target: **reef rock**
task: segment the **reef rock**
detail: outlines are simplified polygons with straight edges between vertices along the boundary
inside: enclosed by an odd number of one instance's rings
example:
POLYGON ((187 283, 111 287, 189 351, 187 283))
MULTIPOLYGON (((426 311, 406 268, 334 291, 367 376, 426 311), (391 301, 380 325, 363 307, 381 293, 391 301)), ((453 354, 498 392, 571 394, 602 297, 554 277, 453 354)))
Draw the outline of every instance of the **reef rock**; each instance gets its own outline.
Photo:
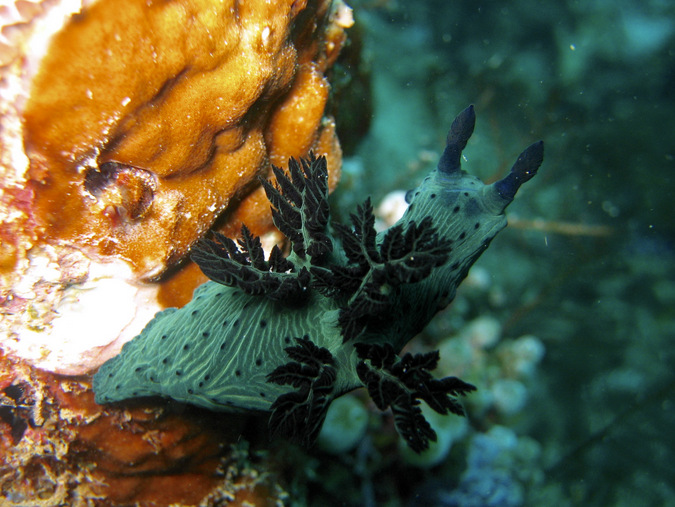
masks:
POLYGON ((324 113, 330 87, 324 75, 336 58, 345 39, 344 28, 351 24, 350 9, 338 1, 244 1, 179 0, 171 2, 147 2, 143 0, 100 0, 96 2, 16 2, 0 9, 0 113, 0 214, 2 218, 0 261, 3 346, 44 369, 75 375, 90 370, 118 350, 167 302, 180 305, 198 281, 194 276, 180 279, 187 286, 159 295, 160 284, 138 285, 158 277, 184 258, 191 245, 221 217, 221 229, 231 234, 244 220, 257 235, 272 231, 271 215, 256 176, 267 175, 271 163, 306 155, 310 149, 327 157, 331 189, 338 181, 341 155, 333 120, 324 113), (103 301, 123 302, 121 311, 110 312, 103 301))
POLYGON ((3 506, 96 506, 135 505, 159 507, 173 505, 278 505, 288 498, 273 461, 237 442, 245 422, 243 418, 230 417, 225 425, 208 412, 188 410, 183 407, 146 404, 121 410, 103 410, 94 403, 89 383, 85 378, 62 377, 34 369, 23 361, 8 358, 0 352, 0 501, 3 506))

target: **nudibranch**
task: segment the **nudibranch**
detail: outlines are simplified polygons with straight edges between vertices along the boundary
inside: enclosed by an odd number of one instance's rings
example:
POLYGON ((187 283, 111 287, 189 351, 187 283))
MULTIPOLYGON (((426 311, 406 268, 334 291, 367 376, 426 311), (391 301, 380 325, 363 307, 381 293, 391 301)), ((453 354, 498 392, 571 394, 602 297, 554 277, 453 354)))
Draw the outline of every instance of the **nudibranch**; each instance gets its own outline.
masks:
POLYGON ((436 380, 431 373, 439 359, 438 352, 399 355, 403 347, 441 310, 453 300, 458 286, 472 265, 506 223, 505 210, 521 185, 535 175, 543 159, 543 141, 535 142, 520 155, 506 178, 487 186, 460 168, 461 155, 474 129, 475 115, 472 105, 454 119, 439 164, 408 197, 409 206, 400 220, 386 231, 375 233, 373 209, 368 199, 351 217, 351 227, 330 222, 325 157, 290 160, 288 173, 273 167, 277 185, 262 181, 272 209, 275 226, 290 240, 291 252, 286 258, 276 246, 266 260, 260 241, 244 226, 238 243, 220 234, 198 242, 191 256, 210 280, 197 289, 191 302, 180 309, 171 308, 158 313, 140 335, 124 346, 121 353, 104 364, 93 378, 97 403, 115 402, 130 398, 159 395, 220 412, 268 411, 271 435, 283 435, 309 446, 316 438, 332 399, 364 385, 376 406, 383 411, 391 406, 397 430, 413 450, 421 453, 437 436, 419 409, 422 400, 439 414, 464 414, 458 398, 476 388, 454 376, 436 380))

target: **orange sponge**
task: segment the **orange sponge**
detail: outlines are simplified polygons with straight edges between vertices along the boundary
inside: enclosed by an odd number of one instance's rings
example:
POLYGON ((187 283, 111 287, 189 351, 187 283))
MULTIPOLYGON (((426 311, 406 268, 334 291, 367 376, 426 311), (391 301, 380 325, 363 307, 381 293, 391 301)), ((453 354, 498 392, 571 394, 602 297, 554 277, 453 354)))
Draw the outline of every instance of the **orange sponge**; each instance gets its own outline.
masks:
POLYGON ((270 162, 281 165, 289 156, 304 156, 311 149, 328 157, 332 186, 337 181, 341 155, 332 120, 323 116, 329 88, 323 73, 332 62, 344 40, 343 28, 330 1, 249 0, 245 2, 198 0, 151 2, 143 0, 101 0, 72 18, 65 28, 56 34, 36 76, 24 113, 24 138, 35 202, 33 209, 40 238, 51 243, 74 244, 92 254, 125 258, 140 278, 154 277, 185 255, 190 245, 212 225, 216 217, 229 207, 235 220, 248 222, 258 235, 271 226, 269 211, 255 204, 263 199, 255 176, 268 174, 270 162))

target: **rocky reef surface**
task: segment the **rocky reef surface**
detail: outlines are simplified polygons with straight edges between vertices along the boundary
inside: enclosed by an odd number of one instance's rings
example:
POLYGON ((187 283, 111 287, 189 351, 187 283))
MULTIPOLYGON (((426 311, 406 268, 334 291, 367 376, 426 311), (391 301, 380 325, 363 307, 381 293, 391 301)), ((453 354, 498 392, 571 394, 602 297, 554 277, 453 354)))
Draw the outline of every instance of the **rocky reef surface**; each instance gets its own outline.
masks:
POLYGON ((311 149, 327 157, 332 190, 340 177, 341 153, 333 119, 326 110, 330 86, 326 76, 345 40, 344 29, 352 24, 351 10, 340 2, 232 2, 188 1, 165 3, 103 1, 95 2, 16 2, 2 8, 3 58, 0 67, 0 135, 1 289, 3 347, 43 369, 66 374, 86 374, 119 350, 161 307, 184 304, 204 277, 184 260, 189 249, 212 225, 228 233, 238 231, 243 221, 271 247, 280 238, 273 231, 269 209, 257 177, 266 175, 272 164, 307 155, 311 149))

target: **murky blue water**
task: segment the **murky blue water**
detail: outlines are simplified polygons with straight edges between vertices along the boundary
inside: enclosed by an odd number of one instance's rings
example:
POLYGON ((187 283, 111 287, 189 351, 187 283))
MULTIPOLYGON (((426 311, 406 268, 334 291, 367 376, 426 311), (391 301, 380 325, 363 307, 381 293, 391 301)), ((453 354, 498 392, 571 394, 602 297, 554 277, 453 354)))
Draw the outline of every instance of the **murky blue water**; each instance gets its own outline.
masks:
POLYGON ((490 287, 480 298, 467 289, 426 334, 430 342, 451 334, 449 330, 486 314, 501 323, 501 343, 526 334, 536 336, 546 348, 545 358, 523 382, 528 394, 525 408, 512 415, 468 405, 471 430, 461 446, 454 447, 444 465, 422 473, 406 490, 421 505, 569 505, 675 505, 674 457, 675 387, 673 340, 675 333, 675 221, 672 215, 675 181, 675 4, 663 1, 523 2, 379 2, 357 2, 355 16, 365 39, 363 57, 370 71, 373 114, 367 138, 350 154, 362 173, 346 174, 343 181, 349 191, 337 197, 344 206, 359 192, 381 197, 391 190, 410 188, 435 160, 428 152, 438 152, 452 117, 470 102, 476 105, 477 129, 464 154, 464 169, 491 180, 505 173, 521 148, 540 137, 546 144, 545 161, 536 178, 523 189, 509 210, 512 226, 499 236, 476 266, 487 273, 490 287), (537 449, 537 456, 525 461, 514 451, 502 451, 503 463, 489 467, 495 479, 473 480, 472 456, 485 451, 486 437, 495 427, 505 428, 537 449))

